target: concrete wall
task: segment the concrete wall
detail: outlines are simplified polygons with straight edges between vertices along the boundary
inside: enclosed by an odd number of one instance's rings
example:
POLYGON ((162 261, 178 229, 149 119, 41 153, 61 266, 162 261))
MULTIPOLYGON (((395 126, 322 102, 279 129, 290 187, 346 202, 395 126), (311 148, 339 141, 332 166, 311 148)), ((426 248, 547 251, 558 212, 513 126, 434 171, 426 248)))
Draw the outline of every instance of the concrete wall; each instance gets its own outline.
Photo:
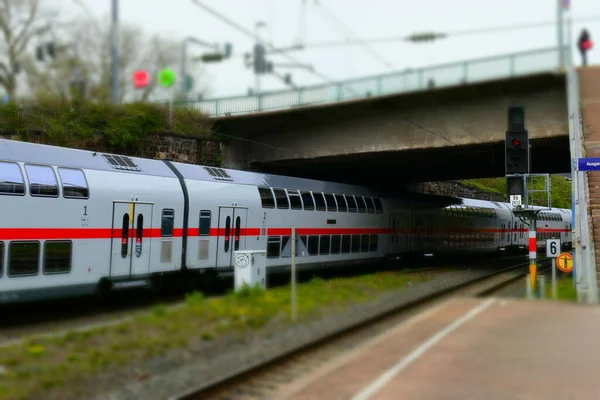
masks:
POLYGON ((300 159, 324 157, 355 153, 396 151, 477 144, 504 140, 507 123, 506 109, 511 105, 518 104, 526 107, 526 123, 532 139, 568 134, 565 94, 561 87, 520 96, 500 95, 462 101, 420 105, 408 108, 387 109, 383 107, 324 121, 320 126, 290 128, 277 134, 266 133, 253 136, 253 141, 267 144, 271 147, 252 143, 251 161, 269 162, 290 159, 300 159))

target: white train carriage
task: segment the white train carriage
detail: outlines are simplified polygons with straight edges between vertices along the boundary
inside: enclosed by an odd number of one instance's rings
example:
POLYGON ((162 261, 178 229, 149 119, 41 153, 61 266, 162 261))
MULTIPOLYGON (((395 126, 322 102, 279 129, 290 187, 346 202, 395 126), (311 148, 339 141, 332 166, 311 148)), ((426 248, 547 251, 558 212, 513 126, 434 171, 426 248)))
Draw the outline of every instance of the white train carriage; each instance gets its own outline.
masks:
POLYGON ((349 185, 272 175, 266 175, 240 171, 173 163, 181 175, 189 200, 189 212, 186 265, 191 269, 216 269, 219 274, 230 274, 233 269, 233 251, 247 249, 265 249, 267 253, 267 266, 271 272, 289 268, 291 253, 291 228, 295 227, 300 240, 297 243, 297 266, 304 269, 324 267, 329 265, 368 262, 383 258, 388 249, 385 243, 379 244, 388 232, 387 222, 381 199, 365 188, 349 185))
POLYGON ((139 158, 134 165, 129 158, 68 149, 1 140, 0 145, 0 195, 4 210, 0 232, 0 301, 8 301, 18 296, 22 298, 42 298, 68 292, 72 294, 93 292, 103 279, 117 286, 143 282, 154 272, 172 271, 181 268, 181 236, 183 198, 177 176, 163 163, 139 158), (134 173, 143 167, 145 174, 134 173))
MULTIPOLYGON (((488 251, 528 245, 527 229, 512 213, 508 204, 466 199, 449 199, 434 196, 384 197, 366 187, 106 154, 0 139, 0 200, 4 210, 0 232, 0 303, 30 299, 89 293, 99 287, 122 288, 147 285, 168 272, 231 274, 234 250, 266 250, 269 272, 289 269, 291 250, 291 228, 295 227, 299 236, 297 243, 297 264, 300 269, 321 268, 352 263, 369 263, 410 253, 463 253, 488 251)), ((570 242, 570 210, 543 210, 538 226, 540 238, 550 235, 562 235, 564 244, 570 242)))

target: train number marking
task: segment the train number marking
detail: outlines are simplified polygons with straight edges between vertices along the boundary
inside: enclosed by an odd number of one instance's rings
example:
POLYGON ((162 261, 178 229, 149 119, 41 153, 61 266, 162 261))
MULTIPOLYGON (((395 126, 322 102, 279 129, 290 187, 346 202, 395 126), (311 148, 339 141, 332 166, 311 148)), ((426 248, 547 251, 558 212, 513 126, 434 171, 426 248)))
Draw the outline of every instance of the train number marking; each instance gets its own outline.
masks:
POLYGON ((82 215, 87 216, 87 205, 84 205, 84 214, 82 215))

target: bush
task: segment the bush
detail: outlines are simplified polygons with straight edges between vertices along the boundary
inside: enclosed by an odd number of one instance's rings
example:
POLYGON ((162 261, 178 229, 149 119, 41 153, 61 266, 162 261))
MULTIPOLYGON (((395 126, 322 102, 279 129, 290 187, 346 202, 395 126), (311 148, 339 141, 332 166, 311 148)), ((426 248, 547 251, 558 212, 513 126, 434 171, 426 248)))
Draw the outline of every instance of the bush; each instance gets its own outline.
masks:
POLYGON ((137 148, 151 133, 172 132, 193 136, 206 136, 209 129, 209 120, 204 114, 192 109, 173 106, 171 114, 167 106, 149 103, 134 103, 115 105, 102 103, 80 102, 63 103, 47 101, 24 105, 10 104, 0 105, 0 130, 6 133, 18 134, 23 140, 30 140, 30 134, 42 134, 54 144, 68 146, 95 139, 96 134, 104 134, 112 147, 121 150, 137 148))

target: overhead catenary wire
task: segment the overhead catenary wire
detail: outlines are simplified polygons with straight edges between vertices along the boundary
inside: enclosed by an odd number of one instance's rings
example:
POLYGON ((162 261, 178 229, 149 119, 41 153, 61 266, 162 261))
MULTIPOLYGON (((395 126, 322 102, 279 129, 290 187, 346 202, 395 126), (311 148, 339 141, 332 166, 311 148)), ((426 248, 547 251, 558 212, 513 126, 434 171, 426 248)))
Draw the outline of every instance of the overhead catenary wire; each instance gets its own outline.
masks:
MULTIPOLYGON (((550 26, 556 26, 556 21, 543 21, 528 23, 506 25, 483 28, 479 28, 443 33, 443 38, 475 35, 488 34, 509 31, 535 29, 550 26)), ((321 48, 347 46, 351 46, 369 44, 381 44, 405 41, 411 41, 412 35, 410 36, 394 36, 374 38, 369 38, 351 41, 347 40, 343 41, 329 41, 306 43, 302 49, 313 48, 321 48)), ((573 21, 578 23, 587 22, 600 21, 600 15, 575 19, 573 21)))
MULTIPOLYGON (((256 35, 250 31, 224 15, 218 12, 202 3, 198 0, 192 0, 193 3, 203 9, 207 12, 220 19, 237 30, 252 38, 261 44, 270 49, 276 49, 270 44, 268 44, 261 40, 259 36, 256 35)), ((318 77, 329 83, 337 84, 338 82, 317 71, 317 70, 313 68, 309 72, 318 77)), ((281 55, 294 63, 299 66, 303 66, 298 60, 291 56, 285 53, 280 53, 281 55)))
POLYGON ((321 3, 316 1, 315 4, 317 4, 322 11, 331 19, 333 20, 345 30, 350 36, 354 38, 358 45, 360 45, 370 54, 379 61, 384 64, 387 68, 392 69, 394 68, 392 64, 384 58, 363 40, 358 37, 342 19, 324 5, 321 3))
MULTIPOLYGON (((412 34, 408 36, 396 36, 362 39, 359 41, 342 41, 338 40, 332 41, 315 42, 298 45, 293 50, 299 51, 303 50, 312 49, 334 47, 353 46, 360 45, 364 43, 377 44, 381 44, 407 41, 411 41, 412 34)), ((444 37, 467 36, 471 35, 488 34, 506 31, 524 30, 556 25, 556 21, 543 21, 541 22, 529 23, 523 24, 507 25, 485 28, 481 28, 466 30, 451 32, 443 34, 444 37)), ((600 15, 597 16, 587 17, 574 20, 574 22, 589 22, 600 21, 600 15)), ((245 53, 236 53, 231 57, 243 57, 245 53)))

